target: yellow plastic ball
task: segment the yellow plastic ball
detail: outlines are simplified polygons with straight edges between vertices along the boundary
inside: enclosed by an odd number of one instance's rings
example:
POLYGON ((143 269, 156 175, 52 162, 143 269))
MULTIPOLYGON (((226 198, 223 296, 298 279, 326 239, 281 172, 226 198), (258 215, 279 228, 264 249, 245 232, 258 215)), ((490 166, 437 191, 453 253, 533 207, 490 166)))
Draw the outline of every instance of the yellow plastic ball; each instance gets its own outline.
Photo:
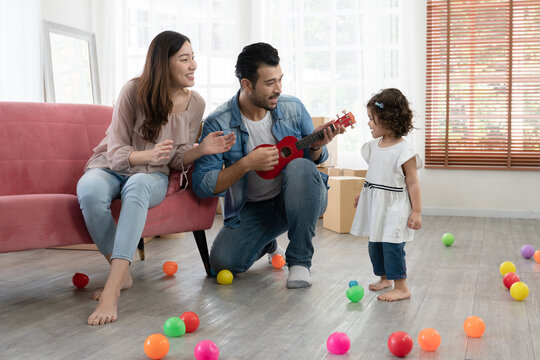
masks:
POLYGON ((512 297, 516 300, 521 301, 528 297, 529 293, 529 291, 528 286, 524 283, 520 281, 513 284, 510 289, 510 293, 512 297))
POLYGON ((509 261, 504 261, 500 266, 500 272, 503 276, 508 273, 511 272, 516 273, 516 267, 513 263, 509 261))
POLYGON ((217 282, 220 284, 224 285, 228 285, 232 283, 233 281, 233 275, 231 272, 231 271, 225 269, 220 271, 219 272, 217 275, 217 282))

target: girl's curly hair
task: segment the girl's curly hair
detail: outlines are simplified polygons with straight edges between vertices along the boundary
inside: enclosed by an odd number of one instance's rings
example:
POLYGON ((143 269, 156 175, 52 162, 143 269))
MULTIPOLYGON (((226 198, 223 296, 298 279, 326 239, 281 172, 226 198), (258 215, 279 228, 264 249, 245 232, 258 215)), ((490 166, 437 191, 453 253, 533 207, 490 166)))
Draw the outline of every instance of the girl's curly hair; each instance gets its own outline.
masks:
POLYGON ((396 138, 407 135, 413 128, 412 121, 413 114, 408 101, 401 91, 395 88, 390 88, 382 90, 371 98, 367 104, 367 108, 375 114, 381 126, 392 131, 396 138))

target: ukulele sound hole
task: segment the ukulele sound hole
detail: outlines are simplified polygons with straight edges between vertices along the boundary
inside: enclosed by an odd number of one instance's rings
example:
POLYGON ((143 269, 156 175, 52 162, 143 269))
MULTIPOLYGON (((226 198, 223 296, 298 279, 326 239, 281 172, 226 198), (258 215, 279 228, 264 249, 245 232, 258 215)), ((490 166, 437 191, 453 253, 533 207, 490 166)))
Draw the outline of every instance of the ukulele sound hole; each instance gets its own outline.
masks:
POLYGON ((291 149, 287 147, 283 147, 281 150, 281 157, 286 158, 290 156, 292 152, 291 153, 291 149))

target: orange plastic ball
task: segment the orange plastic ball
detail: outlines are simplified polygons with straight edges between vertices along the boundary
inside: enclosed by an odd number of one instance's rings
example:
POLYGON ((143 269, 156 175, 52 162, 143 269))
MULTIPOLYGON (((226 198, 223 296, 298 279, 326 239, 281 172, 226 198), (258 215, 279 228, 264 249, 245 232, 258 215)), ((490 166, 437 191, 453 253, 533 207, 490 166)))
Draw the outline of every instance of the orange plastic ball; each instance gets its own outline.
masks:
POLYGON ((144 345, 144 351, 147 356, 152 359, 160 359, 164 358, 167 354, 169 350, 169 341, 164 335, 160 334, 152 334, 146 338, 144 345))
POLYGON ((418 342, 421 348, 425 351, 431 352, 437 350, 441 343, 441 337, 438 331, 434 329, 430 328, 425 328, 419 333, 418 338, 418 342))
POLYGON ((484 332, 486 327, 484 322, 480 317, 476 316, 470 316, 465 320, 464 325, 464 329, 466 333, 469 337, 478 338, 482 336, 484 332))
POLYGON ((174 275, 177 271, 178 270, 178 266, 176 262, 170 261, 168 261, 164 263, 163 268, 164 273, 170 276, 174 275))
POLYGON ((533 256, 534 256, 534 260, 538 263, 540 263, 540 250, 536 250, 533 256))
POLYGON ((282 268, 285 264, 286 263, 285 260, 282 255, 278 254, 277 254, 272 257, 272 263, 273 267, 278 269, 282 268))

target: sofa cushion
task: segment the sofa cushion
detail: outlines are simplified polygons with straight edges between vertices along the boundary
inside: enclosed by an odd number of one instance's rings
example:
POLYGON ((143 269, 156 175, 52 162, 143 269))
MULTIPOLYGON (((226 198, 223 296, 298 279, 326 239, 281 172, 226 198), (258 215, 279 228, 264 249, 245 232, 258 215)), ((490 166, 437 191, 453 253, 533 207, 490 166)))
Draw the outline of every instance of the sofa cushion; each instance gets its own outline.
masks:
POLYGON ((0 142, 0 179, 7 179, 0 188, 0 195, 41 194, 75 194, 77 181, 82 176, 85 164, 93 153, 93 149, 103 138, 112 116, 112 107, 94 105, 64 104, 22 103, 13 102, 0 105, 0 138, 10 140, 0 142))

